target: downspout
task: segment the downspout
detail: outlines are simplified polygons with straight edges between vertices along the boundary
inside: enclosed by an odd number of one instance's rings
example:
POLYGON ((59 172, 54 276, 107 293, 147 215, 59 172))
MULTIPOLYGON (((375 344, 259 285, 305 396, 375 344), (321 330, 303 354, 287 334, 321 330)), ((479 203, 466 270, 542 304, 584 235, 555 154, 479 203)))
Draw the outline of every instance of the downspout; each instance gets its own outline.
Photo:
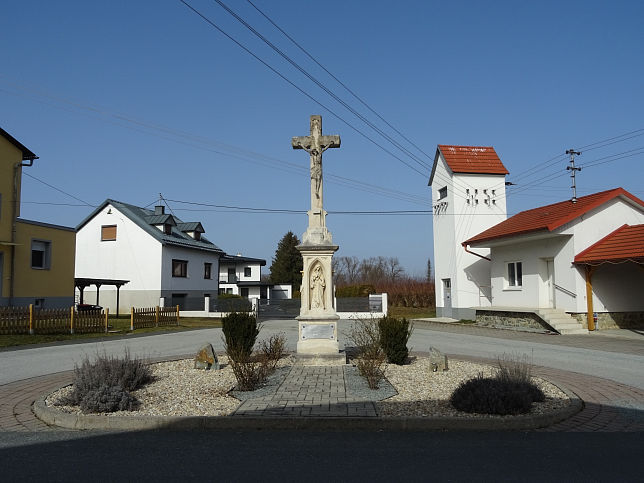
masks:
POLYGON ((468 245, 464 243, 465 244, 462 244, 463 247, 466 252, 474 255, 486 260, 491 261, 491 258, 479 254, 472 251, 468 249, 468 245))
POLYGON ((593 298, 592 283, 592 275, 596 268, 596 267, 589 265, 585 265, 586 285, 587 311, 587 323, 589 331, 595 331, 594 316, 593 298))
POLYGON ((13 306, 15 279, 15 248, 17 228, 18 194, 18 175, 20 167, 29 167, 33 166, 33 161, 39 157, 35 156, 26 159, 29 163, 23 163, 24 159, 20 162, 14 165, 14 174, 12 208, 12 213, 11 218, 12 222, 10 242, 11 244, 10 267, 9 301, 8 305, 13 306))

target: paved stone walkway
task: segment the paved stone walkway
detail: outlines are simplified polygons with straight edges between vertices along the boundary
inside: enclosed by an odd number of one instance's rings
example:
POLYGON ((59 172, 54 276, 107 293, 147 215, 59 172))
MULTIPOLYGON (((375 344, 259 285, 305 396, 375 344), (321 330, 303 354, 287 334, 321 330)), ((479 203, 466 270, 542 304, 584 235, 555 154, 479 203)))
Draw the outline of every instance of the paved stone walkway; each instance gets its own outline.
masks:
POLYGON ((274 394, 243 401, 239 408, 235 411, 234 416, 256 417, 377 417, 376 405, 371 401, 365 401, 347 394, 343 368, 339 366, 296 366, 292 367, 285 379, 274 394))
MULTIPOLYGON (((342 367, 317 367, 295 366, 274 394, 263 398, 244 401, 236 413, 240 417, 248 416, 272 418, 287 417, 376 417, 375 404, 346 397, 342 367)), ((644 431, 644 391, 636 388, 605 379, 537 366, 534 371, 535 375, 544 377, 573 391, 585 402, 581 412, 566 420, 538 431, 625 432, 644 431)), ((61 373, 28 379, 0 386, 0 431, 47 431, 58 430, 43 424, 32 412, 33 401, 72 380, 72 370, 61 373)), ((483 361, 479 359, 459 357, 463 359, 483 361)))

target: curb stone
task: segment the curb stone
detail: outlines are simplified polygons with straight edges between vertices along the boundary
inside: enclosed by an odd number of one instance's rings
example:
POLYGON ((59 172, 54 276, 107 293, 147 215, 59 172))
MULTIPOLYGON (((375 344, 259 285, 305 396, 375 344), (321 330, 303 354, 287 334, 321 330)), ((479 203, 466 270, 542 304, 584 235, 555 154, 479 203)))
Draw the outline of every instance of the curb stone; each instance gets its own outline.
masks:
POLYGON ((298 417, 284 418, 217 416, 121 416, 72 414, 45 405, 46 394, 40 397, 33 403, 33 410, 36 416, 47 424, 69 429, 84 430, 94 430, 98 429, 135 431, 146 430, 191 430, 258 429, 355 430, 399 430, 408 431, 441 430, 480 431, 496 430, 511 431, 543 428, 564 420, 579 412, 583 406, 583 402, 576 394, 564 387, 557 385, 570 399, 571 403, 567 407, 549 414, 515 416, 502 419, 485 417, 478 418, 396 417, 355 418, 351 417, 298 417))

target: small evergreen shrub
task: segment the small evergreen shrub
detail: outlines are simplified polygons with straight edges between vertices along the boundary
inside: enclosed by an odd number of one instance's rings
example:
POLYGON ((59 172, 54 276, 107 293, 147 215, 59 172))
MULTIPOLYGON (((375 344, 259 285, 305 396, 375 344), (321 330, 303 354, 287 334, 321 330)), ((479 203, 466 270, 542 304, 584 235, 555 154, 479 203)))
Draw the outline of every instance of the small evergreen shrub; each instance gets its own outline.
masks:
POLYGON ((241 361, 249 359, 261 327, 254 316, 246 313, 233 312, 222 319, 222 327, 226 349, 229 358, 237 358, 241 361))
POLYGON ((535 389, 540 392, 538 388, 531 383, 526 384, 513 382, 490 377, 484 377, 480 373, 479 376, 461 383, 450 397, 450 402, 457 410, 472 413, 506 415, 515 415, 529 412, 534 401, 535 389))
POLYGON ((409 352, 407 344, 413 330, 413 325, 405 318, 400 319, 393 317, 385 316, 378 322, 379 332, 379 341, 386 355, 388 362, 398 365, 402 365, 406 363, 409 352))
POLYGON ((510 355, 504 354, 504 356, 498 359, 496 372, 493 377, 483 377, 482 373, 475 378, 462 382, 453 393, 450 398, 451 404, 458 410, 471 413, 510 415, 522 414, 530 411, 533 402, 545 402, 545 396, 542 390, 533 382, 531 372, 532 367, 526 356, 510 355))
POLYGON ((100 412, 130 411, 138 408, 139 401, 127 391, 119 386, 110 386, 103 384, 98 388, 88 391, 80 402, 80 407, 83 412, 91 412, 89 413, 100 412))
POLYGON ((127 349, 122 357, 108 356, 104 354, 97 354, 96 359, 92 362, 87 355, 82 361, 80 366, 76 365, 74 371, 74 379, 71 393, 59 403, 65 405, 79 405, 84 412, 108 412, 127 409, 135 409, 139 402, 130 393, 153 380, 151 369, 141 359, 131 357, 127 349))

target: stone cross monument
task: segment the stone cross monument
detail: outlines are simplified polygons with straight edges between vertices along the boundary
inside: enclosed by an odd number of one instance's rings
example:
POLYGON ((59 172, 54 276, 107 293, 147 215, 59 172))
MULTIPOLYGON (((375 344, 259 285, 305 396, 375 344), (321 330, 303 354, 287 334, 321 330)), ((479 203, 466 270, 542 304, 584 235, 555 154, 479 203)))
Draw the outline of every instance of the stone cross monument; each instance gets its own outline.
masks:
POLYGON ((299 317, 299 334, 297 348, 298 353, 309 354, 337 354, 339 346, 337 324, 339 317, 335 312, 334 289, 332 274, 332 255, 339 247, 333 244, 332 236, 326 227, 326 212, 323 208, 322 154, 327 148, 340 148, 340 136, 322 135, 322 118, 318 115, 312 115, 310 119, 310 136, 292 137, 292 148, 303 149, 310 154, 311 207, 308 213, 308 227, 302 238, 302 244, 297 247, 303 258, 303 275, 301 289, 301 309, 299 317))

